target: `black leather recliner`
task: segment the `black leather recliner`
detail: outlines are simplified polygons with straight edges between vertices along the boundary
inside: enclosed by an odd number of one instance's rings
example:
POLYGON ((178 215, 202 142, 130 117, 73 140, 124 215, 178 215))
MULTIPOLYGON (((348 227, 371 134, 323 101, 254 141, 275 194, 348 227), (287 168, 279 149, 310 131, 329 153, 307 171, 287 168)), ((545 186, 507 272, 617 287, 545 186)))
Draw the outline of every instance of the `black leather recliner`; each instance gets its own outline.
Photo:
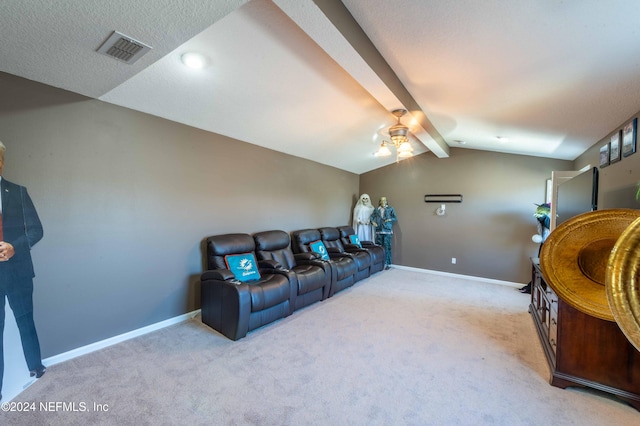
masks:
POLYGON ((201 274, 201 313, 203 322, 232 340, 237 340, 245 336, 250 331, 272 322, 290 315, 295 304, 296 289, 291 283, 287 272, 279 269, 275 262, 259 262, 260 279, 252 282, 242 282, 236 279, 233 272, 229 270, 225 261, 225 256, 250 253, 254 256, 255 242, 249 234, 226 234, 207 238, 206 242, 207 270, 201 274))
MULTIPOLYGON (((357 271, 357 267, 355 262, 350 256, 340 253, 328 253, 330 258, 329 262, 332 266, 333 274, 333 279, 329 295, 331 296, 340 291, 351 286, 355 283, 355 278, 357 271)), ((316 229, 306 229, 292 232, 292 248, 295 253, 314 253, 309 244, 318 241, 322 241, 320 232, 316 229)))
POLYGON ((296 310, 327 298, 330 292, 332 280, 332 269, 329 262, 319 260, 313 253, 304 253, 294 254, 290 247, 290 235, 282 230, 273 230, 257 233, 253 235, 256 247, 256 254, 259 261, 269 260, 274 261, 291 272, 290 282, 295 282, 297 292, 295 302, 291 309, 296 310))
POLYGON ((323 241, 329 253, 335 252, 350 255, 356 263, 357 269, 355 280, 357 282, 370 276, 371 257, 367 250, 365 250, 350 243, 347 249, 342 242, 338 228, 328 227, 319 228, 319 230, 323 241))
MULTIPOLYGON (((384 269, 385 263, 385 251, 383 247, 371 241, 360 241, 362 248, 369 252, 371 259, 370 273, 373 274, 384 269)), ((342 226, 337 228, 340 233, 341 240, 347 249, 349 249, 349 245, 352 245, 348 237, 355 234, 354 229, 350 226, 342 226)))

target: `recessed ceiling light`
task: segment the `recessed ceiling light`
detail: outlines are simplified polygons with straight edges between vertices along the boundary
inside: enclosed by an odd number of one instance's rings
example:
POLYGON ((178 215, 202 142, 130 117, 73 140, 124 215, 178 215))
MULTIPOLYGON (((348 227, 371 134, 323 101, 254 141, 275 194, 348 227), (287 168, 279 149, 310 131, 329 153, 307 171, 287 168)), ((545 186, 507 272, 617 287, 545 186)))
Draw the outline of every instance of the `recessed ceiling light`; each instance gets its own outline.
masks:
POLYGON ((181 59, 182 63, 186 66, 193 69, 200 69, 204 68, 207 64, 207 60, 205 56, 201 54, 193 52, 189 52, 182 54, 181 59))
POLYGON ((454 142, 460 145, 465 145, 466 143, 465 141, 461 140, 454 140, 454 142))
POLYGON ((503 143, 507 143, 509 142, 509 138, 504 136, 499 136, 495 137, 497 138, 499 142, 503 143))

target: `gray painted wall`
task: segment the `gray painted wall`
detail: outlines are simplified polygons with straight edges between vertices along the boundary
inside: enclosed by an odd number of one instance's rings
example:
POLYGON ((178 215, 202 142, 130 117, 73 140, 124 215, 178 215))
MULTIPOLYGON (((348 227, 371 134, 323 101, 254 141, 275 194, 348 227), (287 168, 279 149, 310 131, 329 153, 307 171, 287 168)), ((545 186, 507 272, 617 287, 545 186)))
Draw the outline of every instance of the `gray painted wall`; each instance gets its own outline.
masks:
POLYGON ((380 196, 387 196, 390 205, 394 207, 399 218, 395 227, 393 263, 413 267, 522 283, 528 283, 531 275, 530 257, 537 255, 538 246, 530 239, 537 231, 533 213, 535 209, 534 203, 541 203, 545 201, 546 181, 554 170, 573 170, 573 162, 525 156, 452 148, 450 158, 439 159, 429 152, 401 162, 360 175, 360 191, 371 196, 375 205, 380 196), (439 204, 424 203, 424 194, 463 194, 463 202, 446 204, 446 216, 436 216, 435 211, 439 204), (451 264, 451 257, 457 258, 457 264, 451 264))
MULTIPOLYGON (((394 260, 395 264, 524 283, 530 280, 529 258, 538 252, 530 237, 536 232, 532 204, 544 201, 545 183, 552 170, 575 170, 587 164, 598 164, 598 150, 608 135, 574 162, 453 148, 450 159, 436 159, 430 152, 359 176, 315 163, 0 73, 0 139, 8 146, 4 178, 27 186, 45 226, 45 237, 33 250, 36 272, 35 315, 45 358, 199 308, 198 276, 202 269, 201 242, 205 236, 229 232, 253 232, 270 229, 288 230, 349 223, 353 206, 360 193, 369 193, 375 201, 384 194, 397 211, 394 260), (448 204, 445 217, 435 216, 436 205, 423 202, 426 193, 462 193, 463 204, 448 204), (451 257, 457 257, 458 264, 451 265, 451 257)), ((600 193, 635 188, 639 180, 640 153, 600 170, 600 193)))
POLYGON ((45 358, 200 308, 198 278, 202 268, 201 242, 206 236, 231 232, 254 232, 272 229, 293 230, 310 227, 343 225, 349 222, 353 204, 358 194, 359 177, 354 174, 102 102, 5 74, 0 74, 0 138, 7 147, 4 177, 27 187, 35 203, 45 230, 43 240, 32 249, 36 271, 34 300, 35 318, 45 358))
MULTIPOLYGON (((640 111, 620 124, 601 140, 597 142, 584 153, 575 160, 577 170, 589 164, 599 168, 599 188, 598 209, 621 207, 630 208, 640 208, 640 203, 635 200, 635 194, 640 183, 640 153, 637 152, 627 157, 622 157, 621 160, 603 168, 599 167, 599 151, 601 147, 610 141, 611 135, 620 130, 626 124, 633 119, 640 116, 640 111)), ((640 143, 638 147, 640 151, 640 143)))

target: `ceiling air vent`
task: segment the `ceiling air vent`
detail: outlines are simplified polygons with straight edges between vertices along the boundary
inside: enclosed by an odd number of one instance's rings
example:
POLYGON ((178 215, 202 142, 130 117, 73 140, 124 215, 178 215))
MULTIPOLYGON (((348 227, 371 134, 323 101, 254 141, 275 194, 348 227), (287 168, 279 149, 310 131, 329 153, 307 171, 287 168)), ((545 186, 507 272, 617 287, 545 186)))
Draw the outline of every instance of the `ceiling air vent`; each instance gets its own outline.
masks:
POLYGON ((149 51, 151 47, 132 38, 118 32, 114 31, 111 35, 101 46, 97 51, 126 63, 132 64, 149 51))

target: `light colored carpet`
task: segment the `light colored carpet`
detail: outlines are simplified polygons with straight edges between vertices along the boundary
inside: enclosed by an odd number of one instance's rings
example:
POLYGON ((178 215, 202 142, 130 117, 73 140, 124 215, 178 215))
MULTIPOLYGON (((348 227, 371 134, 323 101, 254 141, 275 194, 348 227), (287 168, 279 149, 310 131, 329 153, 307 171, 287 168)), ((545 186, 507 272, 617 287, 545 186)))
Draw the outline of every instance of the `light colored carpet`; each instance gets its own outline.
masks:
POLYGON ((380 273, 327 300, 304 309, 287 318, 250 333, 247 337, 233 343, 200 323, 198 318, 50 367, 46 374, 20 395, 14 402, 34 403, 34 412, 0 413, 0 423, 15 425, 183 425, 523 425, 546 424, 569 425, 616 425, 640 423, 640 413, 617 399, 592 391, 554 388, 548 384, 549 372, 528 308, 529 298, 510 287, 393 268, 380 273), (78 408, 76 412, 65 411, 65 405, 53 406, 54 411, 43 411, 40 402, 66 404, 66 409, 78 408), (94 403, 109 407, 107 412, 94 412, 94 403))

